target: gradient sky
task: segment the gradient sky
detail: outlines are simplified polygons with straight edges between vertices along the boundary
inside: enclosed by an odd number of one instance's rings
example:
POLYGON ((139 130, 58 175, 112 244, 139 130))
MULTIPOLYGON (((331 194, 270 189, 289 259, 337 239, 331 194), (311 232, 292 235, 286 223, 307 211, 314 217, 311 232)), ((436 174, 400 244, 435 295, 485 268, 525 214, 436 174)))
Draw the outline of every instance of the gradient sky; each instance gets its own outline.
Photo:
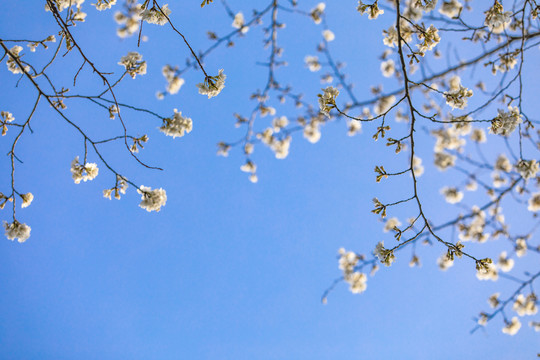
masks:
MULTIPOLYGON (((159 69, 166 63, 182 65, 189 52, 171 29, 146 24, 143 31, 150 39, 137 50, 135 37, 123 41, 116 37, 112 11, 98 12, 86 1, 87 22, 76 27, 75 36, 103 71, 122 73, 116 62, 129 51, 138 50, 148 62, 148 75, 126 80, 116 93, 127 101, 169 116, 175 107, 194 120, 194 131, 174 140, 158 132, 159 121, 137 112, 124 112, 135 134, 147 133, 151 140, 140 154, 143 160, 166 170, 162 172, 141 168, 120 145, 103 146, 103 151, 119 170, 135 183, 167 189, 168 201, 160 213, 148 213, 137 206, 140 198, 131 187, 121 201, 106 201, 100 193, 115 180, 91 153, 88 161, 98 162, 100 174, 94 181, 74 185, 69 169, 71 160, 84 152, 82 139, 43 102, 32 123, 33 132, 20 139, 18 155, 24 163, 17 166, 16 181, 21 192, 31 191, 36 198, 29 208, 17 211, 20 220, 32 226, 32 235, 25 244, 0 240, 0 359, 414 359, 531 359, 540 349, 540 336, 526 325, 527 317, 519 334, 513 337, 501 334, 502 320, 498 317, 483 331, 470 335, 476 314, 487 309, 486 299, 507 283, 477 282, 473 264, 462 260, 446 273, 437 270, 436 259, 445 249, 421 247, 422 268, 409 269, 410 251, 406 249, 390 269, 382 269, 369 281, 366 293, 353 295, 340 283, 323 306, 320 300, 324 291, 340 274, 335 257, 340 246, 368 254, 379 240, 392 241, 371 211, 373 197, 384 192, 400 197, 402 183, 375 185, 372 167, 395 158, 383 144, 371 141, 371 127, 355 137, 347 137, 344 121, 325 125, 321 140, 314 146, 297 134, 292 141, 290 156, 277 161, 269 149, 257 147, 253 156, 259 168, 259 183, 252 185, 238 167, 245 161, 237 150, 227 158, 216 157, 216 142, 240 139, 244 131, 234 128, 233 112, 248 114, 255 104, 249 101, 249 94, 266 83, 266 69, 255 63, 267 61, 268 51, 262 48, 262 26, 253 28, 230 49, 218 48, 204 63, 211 74, 223 67, 228 77, 223 93, 211 100, 197 94, 195 84, 203 80, 200 72, 189 72, 179 94, 158 102, 154 93, 166 86, 159 69)), ((335 56, 346 61, 356 81, 359 98, 368 97, 370 85, 380 82, 378 55, 383 49, 379 35, 388 20, 375 27, 353 10, 355 2, 328 2, 328 25, 336 33, 335 56)), ((305 54, 314 54, 322 29, 307 18, 280 12, 287 27, 278 35, 290 66, 277 72, 278 80, 296 85, 314 105, 322 84, 303 64, 305 54)), ((0 39, 43 38, 56 32, 51 14, 44 12, 42 2, 5 1, 0 4, 0 39)), ((201 10, 198 0, 189 5, 170 4, 172 18, 197 50, 207 48, 206 29, 224 34, 233 29, 219 1, 201 10)), ((0 110, 11 111, 19 120, 28 115, 35 93, 25 78, 16 88, 18 77, 5 70, 5 61, 0 66, 0 110)), ((69 101, 67 113, 93 135, 120 129, 104 111, 82 101, 69 101)), ((440 216, 439 177, 426 174, 423 184, 427 210, 440 216)), ((50 72, 67 87, 82 61, 73 53, 50 72)), ((252 8, 262 9, 268 1, 230 1, 233 10, 250 14, 252 8)), ((9 157, 0 157, 0 192, 9 192, 9 157)), ((87 71, 72 92, 88 93, 100 83, 87 71)), ((25 49, 27 61, 43 61, 40 55, 50 53, 52 49, 34 54, 25 49)), ((10 136, 0 139, 0 153, 7 154, 10 136)), ((304 9, 310 9, 316 1, 299 1, 304 9)), ((8 207, 0 212, 2 221, 11 217, 8 207)), ((286 105, 282 114, 292 117, 296 112, 286 105)), ((426 137, 425 150, 434 144, 426 137)), ((408 215, 396 213, 403 221, 408 215)))

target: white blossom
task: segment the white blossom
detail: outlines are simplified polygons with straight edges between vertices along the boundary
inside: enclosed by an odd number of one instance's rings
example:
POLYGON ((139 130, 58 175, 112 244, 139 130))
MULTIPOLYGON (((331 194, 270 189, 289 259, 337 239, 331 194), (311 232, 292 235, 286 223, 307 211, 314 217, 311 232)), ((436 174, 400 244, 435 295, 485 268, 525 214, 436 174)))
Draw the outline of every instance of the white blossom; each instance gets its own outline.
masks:
POLYGON ((478 268, 476 275, 476 277, 480 280, 486 280, 497 281, 498 279, 498 272, 496 266, 491 263, 490 263, 486 265, 488 266, 478 268))
POLYGON ((345 275, 346 276, 352 274, 356 265, 357 265, 359 259, 357 255, 353 252, 351 251, 347 251, 343 248, 341 248, 338 252, 340 256, 338 261, 339 269, 342 270, 345 275))
POLYGON ((386 267, 391 266, 391 264, 395 261, 395 257, 393 251, 384 248, 384 242, 382 241, 377 244, 375 250, 374 249, 374 254, 386 267))
POLYGON ((398 42, 398 34, 396 28, 393 26, 387 30, 383 30, 383 44, 392 48, 396 46, 398 42))
POLYGON ((435 159, 434 163, 437 168, 442 171, 454 166, 456 158, 455 156, 444 152, 436 152, 435 155, 435 159))
POLYGON ((463 5, 457 0, 444 0, 439 10, 440 13, 450 18, 454 18, 458 17, 461 12, 463 8, 463 5))
POLYGON ((424 172, 424 167, 422 164, 422 159, 415 155, 413 158, 413 169, 415 177, 421 177, 424 172))
POLYGON ((391 96, 384 96, 379 99, 376 103, 374 107, 374 111, 376 115, 380 115, 385 113, 389 111, 391 107, 395 104, 396 100, 395 96, 393 95, 389 95, 391 96))
POLYGON ((116 4, 117 0, 98 0, 97 3, 93 4, 96 8, 96 9, 100 11, 109 9, 114 5, 116 4))
POLYGON ((487 323, 488 319, 488 315, 484 313, 480 313, 480 316, 477 321, 478 325, 483 326, 485 326, 487 323))
POLYGON ((352 293, 356 294, 364 292, 367 288, 367 275, 364 273, 358 272, 354 272, 345 278, 346 282, 349 283, 350 287, 351 288, 349 288, 352 293))
POLYGON ((509 71, 514 68, 517 63, 518 62, 517 57, 518 54, 514 52, 510 53, 499 54, 499 64, 493 64, 492 71, 492 72, 495 76, 498 70, 499 72, 504 73, 509 71))
POLYGON ((173 138, 180 137, 184 136, 185 132, 189 133, 192 131, 193 125, 192 119, 187 117, 183 117, 181 113, 174 108, 174 116, 171 118, 167 118, 163 119, 163 125, 159 128, 161 132, 168 136, 172 136, 173 138))
POLYGON ((171 12, 172 11, 168 8, 168 4, 164 4, 166 5, 161 6, 161 10, 155 7, 148 9, 142 11, 140 15, 143 21, 145 21, 151 24, 163 25, 167 23, 168 19, 167 19, 171 12))
POLYGON ((512 165, 509 160, 505 154, 500 154, 497 158, 494 166, 495 170, 502 171, 507 173, 511 171, 512 169, 512 165))
POLYGON ((507 253, 508 252, 504 251, 499 255, 498 263, 498 267, 504 272, 508 272, 511 271, 514 265, 514 260, 510 258, 508 258, 507 253))
POLYGON ((426 12, 428 12, 432 11, 435 7, 437 3, 437 0, 412 0, 412 3, 413 7, 419 8, 426 12))
POLYGON ((313 119, 313 120, 304 126, 303 135, 310 143, 316 143, 320 140, 321 136, 321 133, 319 127, 319 123, 320 122, 315 119, 313 119))
POLYGON ((196 84, 199 90, 199 94, 206 95, 210 98, 217 96, 221 92, 225 86, 225 82, 226 76, 223 72, 223 69, 220 69, 217 76, 210 76, 206 77, 204 83, 196 84))
POLYGON ((460 202, 463 198, 464 194, 454 187, 443 187, 440 191, 443 196, 444 196, 446 201, 451 204, 455 204, 460 202))
POLYGON ((281 117, 273 119, 272 121, 272 125, 273 129, 276 133, 280 131, 282 129, 286 127, 289 123, 288 118, 285 116, 281 116, 281 117))
POLYGON ((4 221, 3 224, 5 231, 5 235, 8 240, 12 240, 18 239, 18 243, 23 243, 30 237, 31 227, 23 223, 21 223, 15 220, 11 223, 4 221))
POLYGON ((129 75, 133 78, 135 78, 137 74, 143 75, 146 74, 147 66, 146 61, 142 61, 142 55, 136 52, 130 52, 125 56, 123 56, 117 64, 124 66, 129 75))
POLYGON ((23 208, 29 207, 32 202, 34 198, 33 194, 29 192, 29 193, 22 194, 20 195, 23 201, 21 205, 22 209, 23 208))
POLYGON ((311 10, 310 15, 313 20, 315 23, 316 24, 320 24, 322 20, 322 15, 324 11, 326 6, 325 3, 321 2, 322 3, 318 3, 316 7, 311 10))
POLYGON ((166 205, 167 198, 166 191, 161 188, 152 190, 150 187, 142 186, 136 191, 141 195, 141 201, 139 206, 149 212, 154 211, 159 212, 162 206, 166 205))
POLYGON ((235 16, 232 25, 232 27, 240 30, 241 33, 244 34, 248 32, 249 28, 250 27, 245 26, 245 23, 244 16, 242 12, 238 12, 235 16))
POLYGON ((509 25, 511 21, 511 16, 513 14, 509 11, 505 12, 502 5, 496 0, 494 4, 488 11, 485 12, 486 15, 484 24, 494 33, 497 34, 503 32, 505 28, 509 25))
POLYGON ((363 14, 367 13, 369 19, 377 19, 378 16, 384 14, 384 10, 383 10, 378 7, 378 3, 376 0, 373 4, 369 5, 365 4, 361 1, 358 2, 357 11, 360 12, 363 16, 363 14))
POLYGON ((475 128, 472 132, 470 137, 472 141, 476 142, 477 143, 483 143, 487 141, 487 137, 485 132, 483 129, 479 129, 475 128))
POLYGON ((330 42, 334 40, 335 40, 335 35, 331 30, 327 29, 322 32, 323 38, 326 40, 324 41, 330 42))
POLYGON ((536 175, 540 168, 540 164, 535 160, 521 160, 515 165, 516 169, 518 172, 524 179, 528 179, 536 177, 536 175))
POLYGON ((534 315, 538 312, 538 308, 536 304, 537 300, 536 296, 533 292, 526 297, 522 294, 519 294, 516 299, 513 305, 513 310, 520 316, 530 315, 534 315))
POLYGON ((71 164, 71 169, 72 177, 75 183, 78 184, 82 181, 87 182, 85 181, 93 180, 98 174, 99 170, 96 163, 91 163, 79 164, 79 158, 77 155, 71 164))
POLYGON ((251 173, 255 173, 256 171, 256 164, 251 161, 248 161, 240 167, 241 171, 251 173))
POLYGON ((517 317, 513 317, 511 321, 512 322, 506 323, 506 325, 502 328, 502 332, 509 335, 514 335, 518 332, 521 327, 521 324, 518 318, 517 317))
POLYGON ((310 71, 315 72, 320 70, 321 69, 321 65, 317 56, 308 56, 310 55, 306 56, 304 60, 310 71))
POLYGON ((399 220, 395 217, 391 217, 393 218, 389 218, 385 223, 385 225, 383 229, 384 232, 387 232, 394 229, 394 227, 399 227, 401 224, 399 220))
POLYGON ((516 240, 515 249, 516 254, 518 257, 522 257, 526 254, 527 250, 527 244, 525 239, 523 238, 519 238, 516 240))
POLYGON ((522 121, 522 117, 517 107, 508 107, 509 111, 507 112, 499 109, 498 112, 499 113, 491 122, 490 132, 494 134, 505 136, 509 136, 516 128, 522 121))
POLYGON ((355 120, 349 120, 347 121, 348 129, 347 135, 349 136, 353 136, 356 134, 361 132, 362 124, 361 126, 361 121, 355 120))
POLYGON ((467 105, 467 99, 473 95, 473 91, 464 87, 460 84, 458 89, 449 91, 444 93, 445 99, 446 99, 446 103, 454 109, 464 109, 467 105))
POLYGON ((20 45, 15 45, 9 50, 9 54, 6 62, 8 70, 14 74, 21 74, 25 72, 29 72, 30 71, 30 67, 28 65, 24 65, 24 72, 21 68, 17 63, 15 59, 19 60, 20 63, 20 60, 21 62, 19 54, 23 49, 20 45))
POLYGON ((384 61, 382 62, 380 68, 383 76, 386 77, 391 77, 395 72, 395 64, 394 60, 390 59, 386 61, 384 61))
POLYGON ((275 157, 278 159, 283 159, 287 157, 289 153, 290 144, 292 140, 292 136, 288 136, 280 140, 276 140, 271 144, 271 148, 275 153, 275 157))
POLYGON ((419 33, 418 36, 421 41, 423 42, 417 45, 421 54, 425 53, 426 51, 431 50, 440 42, 440 37, 438 34, 438 29, 431 25, 430 27, 424 31, 419 33))
POLYGON ((540 192, 532 194, 532 196, 528 202, 528 210, 532 212, 536 212, 540 210, 540 192))
MULTIPOLYGON (((62 12, 63 10, 72 6, 77 6, 75 7, 79 8, 85 0, 55 0, 54 3, 59 12, 62 12)), ((48 4, 45 5, 45 10, 47 11, 51 11, 48 4)))
POLYGON ((334 87, 330 86, 323 89, 323 94, 318 94, 318 101, 320 109, 320 112, 328 116, 331 109, 336 107, 335 100, 338 95, 339 95, 339 91, 334 87))
POLYGON ((494 309, 498 307, 500 303, 499 299, 500 293, 493 293, 488 299, 488 303, 492 309, 493 307, 494 309))
POLYGON ((162 73, 168 83, 166 89, 169 94, 177 94, 185 82, 185 80, 181 78, 177 75, 177 68, 173 68, 171 65, 165 65, 162 69, 162 73))

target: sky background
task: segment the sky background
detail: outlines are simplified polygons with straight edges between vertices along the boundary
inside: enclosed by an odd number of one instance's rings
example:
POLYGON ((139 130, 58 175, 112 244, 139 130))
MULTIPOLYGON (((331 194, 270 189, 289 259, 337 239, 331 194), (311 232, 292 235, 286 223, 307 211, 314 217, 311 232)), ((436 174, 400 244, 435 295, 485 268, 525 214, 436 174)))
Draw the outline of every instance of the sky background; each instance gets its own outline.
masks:
MULTIPOLYGON (((169 116, 175 107, 194 120, 193 132, 175 140, 160 133, 157 119, 128 110, 123 114, 134 134, 148 134, 150 141, 140 155, 143 161, 166 169, 162 172, 143 169, 119 145, 103 145, 103 152, 120 171, 138 184, 167 189, 168 202, 159 213, 148 213, 137 206, 140 198, 131 187, 121 201, 102 199, 101 190, 114 185, 114 178, 91 152, 88 161, 97 162, 101 172, 94 181, 74 185, 69 169, 72 159, 83 154, 83 140, 43 102, 31 124, 35 134, 25 134, 16 151, 24 163, 16 166, 17 189, 36 196, 31 206, 17 212, 19 220, 32 226, 32 235, 25 244, 0 240, 0 359, 282 359, 448 359, 480 357, 498 359, 532 358, 540 349, 539 335, 526 325, 530 318, 522 318, 523 327, 516 337, 502 334, 500 317, 471 336, 475 316, 487 307, 486 298, 499 289, 513 290, 505 282, 478 282, 472 262, 459 261, 447 272, 438 271, 435 259, 445 250, 439 247, 421 247, 422 268, 409 269, 410 250, 402 251, 393 267, 381 269, 368 283, 367 292, 353 296, 342 283, 330 294, 327 305, 321 304, 321 294, 340 275, 336 255, 340 247, 368 254, 381 239, 390 244, 393 236, 382 233, 383 224, 371 213, 373 196, 402 197, 405 179, 376 185, 372 167, 392 161, 406 161, 407 154, 394 155, 383 144, 371 141, 372 128, 366 127, 362 134, 348 138, 344 121, 324 125, 321 140, 313 146, 297 133, 286 160, 276 160, 271 151, 259 145, 253 157, 258 166, 259 183, 252 185, 238 167, 245 161, 237 149, 226 158, 216 156, 216 142, 242 138, 244 129, 234 129, 234 111, 247 115, 255 105, 248 96, 266 83, 266 69, 255 63, 267 61, 268 51, 262 48, 262 27, 268 24, 268 16, 230 49, 220 48, 207 58, 204 66, 211 75, 223 67, 227 76, 225 91, 211 101, 197 93, 195 84, 204 80, 200 72, 189 71, 180 94, 157 101, 154 94, 167 85, 159 70, 166 63, 182 65, 189 54, 183 42, 168 28, 145 24, 144 32, 150 40, 136 50, 136 37, 120 40, 115 34, 114 9, 99 13, 87 1, 82 8, 88 13, 87 22, 76 26, 74 34, 100 69, 121 74, 117 61, 129 51, 139 51, 148 62, 148 74, 120 84, 116 94, 127 101, 169 116)), ((356 81, 355 91, 359 98, 369 97, 369 86, 380 82, 378 55, 384 50, 380 33, 393 19, 383 19, 376 27, 354 11, 353 1, 327 4, 328 24, 337 36, 332 45, 336 58, 345 60, 356 81)), ((278 80, 296 85, 314 105, 321 86, 317 74, 310 73, 303 63, 304 55, 315 54, 322 28, 305 17, 279 12, 287 27, 278 34, 289 67, 278 70, 278 80)), ((52 17, 39 2, 16 1, 0 3, 0 39, 40 39, 57 33, 52 17)), ((201 10, 196 0, 191 5, 170 4, 172 18, 196 49, 207 48, 206 30, 214 30, 221 35, 233 30, 219 1, 201 10)), ((11 111, 17 119, 25 119, 36 96, 28 82, 5 70, 5 60, 0 66, 0 110, 11 111)), ((107 112, 82 101, 69 101, 66 112, 93 135, 119 133, 119 123, 109 120, 107 112)), ((421 182, 427 213, 444 220, 446 206, 438 193, 442 175, 431 175, 430 157, 425 158, 427 172, 421 182)), ((67 88, 82 61, 73 52, 50 74, 67 88)), ((89 71, 81 74, 74 92, 95 93, 100 84, 89 71)), ((0 192, 9 193, 9 156, 0 157, 0 192)), ((266 0, 229 2, 234 12, 265 8, 266 0)), ((31 53, 25 48, 25 60, 40 62, 52 49, 31 53)), ((0 142, 0 153, 6 154, 14 132, 12 128, 0 142)), ((277 113, 293 118, 295 113, 289 104, 277 113)), ((429 153, 434 140, 427 138, 419 146, 429 153)), ((2 221, 11 219, 8 207, 0 212, 2 221)), ((302 9, 311 9, 316 1, 301 1, 302 9)), ((266 117, 258 126, 265 128, 270 120, 266 117)), ((394 213, 404 222, 408 213, 394 213)))

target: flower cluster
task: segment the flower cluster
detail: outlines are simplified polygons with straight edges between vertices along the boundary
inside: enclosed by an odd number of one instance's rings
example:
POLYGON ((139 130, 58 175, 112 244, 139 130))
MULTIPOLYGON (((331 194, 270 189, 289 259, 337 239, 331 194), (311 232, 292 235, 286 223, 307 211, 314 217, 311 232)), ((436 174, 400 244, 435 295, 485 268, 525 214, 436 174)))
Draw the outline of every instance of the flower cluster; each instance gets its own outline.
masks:
POLYGON ((217 76, 206 76, 204 83, 196 84, 199 90, 199 94, 206 95, 210 98, 217 96, 221 92, 225 86, 225 82, 226 76, 223 72, 223 69, 220 69, 217 76))
POLYGON ((109 9, 114 5, 116 4, 117 0, 96 0, 98 1, 94 4, 93 4, 96 8, 97 10, 101 11, 109 9))
POLYGON ((521 176, 525 179, 535 178, 537 173, 540 169, 540 164, 535 160, 521 160, 515 165, 516 169, 521 176))
POLYGON ((511 321, 512 322, 506 322, 506 325, 502 328, 502 332, 509 335, 514 335, 519 331, 521 327, 521 323, 517 317, 513 317, 511 321))
POLYGON ((25 208, 29 206, 32 202, 34 198, 33 194, 29 192, 28 193, 20 194, 20 196, 22 200, 21 208, 25 208))
POLYGON ((464 109, 467 105, 467 99, 473 95, 473 91, 464 87, 460 84, 458 88, 444 93, 445 99, 446 99, 446 103, 454 109, 464 109))
POLYGON ((321 65, 317 56, 306 56, 304 60, 310 71, 315 72, 320 70, 321 69, 321 65))
POLYGON ((374 249, 374 254, 386 267, 391 266, 391 264, 395 261, 395 257, 393 251, 385 248, 384 246, 384 242, 382 241, 377 244, 375 250, 374 249))
POLYGON ((243 34, 247 33, 249 29, 249 27, 245 25, 245 23, 244 16, 242 12, 238 12, 235 16, 232 25, 232 27, 238 29, 243 34))
POLYGON ((141 186, 137 191, 141 196, 141 201, 139 206, 149 212, 154 211, 159 212, 162 206, 166 205, 167 197, 166 192, 163 188, 153 190, 149 187, 145 186, 141 186))
POLYGON ((501 3, 496 0, 493 6, 489 10, 485 12, 486 15, 484 24, 494 33, 497 34, 502 33, 506 27, 510 24, 512 14, 509 10, 505 12, 501 3))
POLYGON ((343 272, 343 276, 345 281, 349 284, 351 293, 360 293, 364 292, 367 288, 367 278, 366 274, 358 271, 355 271, 355 267, 358 263, 359 259, 358 255, 354 253, 341 248, 339 251, 339 267, 343 272))
POLYGON ((7 124, 12 122, 16 119, 15 118, 12 113, 5 111, 1 111, 0 114, 0 123, 2 127, 2 130, 1 135, 4 136, 7 134, 7 130, 8 130, 7 124))
POLYGON ((463 241, 476 241, 480 243, 486 242, 490 235, 489 233, 485 231, 486 221, 486 213, 482 210, 481 210, 476 206, 472 206, 472 213, 473 215, 469 224, 460 223, 458 227, 460 231, 459 235, 459 239, 463 241))
POLYGON ((316 24, 320 24, 322 20, 322 16, 324 11, 326 7, 325 3, 322 3, 322 2, 318 4, 317 3, 316 7, 311 10, 310 15, 313 20, 315 23, 316 24))
POLYGON ((428 29, 419 33, 418 36, 420 40, 423 40, 422 43, 418 44, 419 52, 423 56, 426 51, 431 50, 440 42, 440 37, 438 34, 438 29, 431 25, 428 29))
POLYGON ((13 240, 18 239, 18 243, 23 243, 30 237, 31 227, 23 223, 18 222, 16 219, 12 223, 8 223, 4 221, 3 225, 5 229, 5 235, 9 240, 13 240))
POLYGON ((526 298, 522 293, 518 295, 513 305, 513 309, 519 316, 534 315, 538 312, 537 302, 537 298, 534 293, 530 293, 526 298))
POLYGON ((320 109, 320 112, 328 116, 331 109, 336 107, 335 100, 339 94, 339 90, 334 87, 330 86, 321 90, 323 90, 323 94, 318 94, 318 101, 320 109))
POLYGON ((494 134, 505 136, 509 136, 516 128, 522 121, 522 117, 517 107, 508 107, 509 111, 505 112, 504 110, 498 109, 498 115, 491 122, 490 132, 494 134))
POLYGON ((137 74, 143 75, 146 74, 147 69, 147 65, 146 61, 142 61, 142 55, 136 52, 130 52, 125 56, 123 56, 117 64, 124 66, 128 74, 133 78, 135 78, 137 74))
POLYGON ((258 182, 258 178, 256 172, 257 167, 256 164, 249 160, 247 160, 245 164, 244 164, 240 167, 241 171, 245 172, 250 174, 249 180, 253 183, 257 183, 258 182))
POLYGON ((147 22, 151 24, 161 25, 165 25, 168 21, 168 17, 172 11, 168 8, 168 4, 164 4, 160 9, 155 7, 148 9, 143 10, 140 15, 142 20, 147 22))
POLYGON ((8 70, 14 74, 21 74, 25 72, 29 72, 31 68, 27 65, 24 66, 24 70, 18 65, 16 60, 21 61, 20 58, 20 52, 24 49, 20 46, 18 45, 14 45, 9 51, 9 55, 6 63, 7 65, 8 70))
POLYGON ((464 194, 457 189, 456 187, 443 187, 441 190, 441 194, 444 196, 446 201, 451 204, 455 204, 459 202, 463 199, 464 194))
POLYGON ((82 181, 86 181, 93 180, 98 174, 99 170, 96 163, 91 163, 79 164, 79 158, 77 155, 71 164, 71 169, 72 177, 75 183, 78 184, 82 181))
POLYGON ((439 10, 440 13, 450 18, 456 18, 460 15, 463 8, 463 5, 457 0, 444 0, 439 10))
POLYGON ((114 14, 114 18, 116 22, 120 26, 117 30, 117 35, 121 38, 125 38, 134 34, 139 30, 139 23, 141 19, 141 14, 143 10, 141 4, 135 2, 127 1, 124 6, 125 12, 118 11, 114 14))
POLYGON ((378 16, 384 14, 384 10, 380 9, 378 6, 378 1, 376 1, 372 4, 364 4, 361 0, 358 2, 357 11, 360 12, 363 16, 363 14, 368 13, 368 19, 377 19, 378 16))
POLYGON ((177 109, 174 109, 174 116, 171 118, 167 118, 163 119, 163 125, 159 128, 161 132, 168 136, 172 136, 173 138, 178 137, 182 137, 187 131, 187 133, 191 132, 193 127, 193 123, 191 118, 183 117, 180 112, 177 111, 177 109))
POLYGON ((440 151, 442 152, 437 152, 433 155, 435 155, 434 163, 437 168, 442 171, 447 170, 449 167, 453 167, 455 164, 456 156, 440 151))
POLYGON ((538 193, 532 194, 532 197, 529 199, 528 204, 528 210, 532 212, 536 212, 540 210, 540 192, 538 193))
POLYGON ((173 68, 171 65, 165 65, 162 69, 162 73, 168 83, 166 90, 170 95, 178 93, 181 88, 185 82, 178 74, 178 67, 173 68))
POLYGON ((112 188, 103 190, 103 196, 111 201, 113 192, 114 192, 114 198, 118 200, 121 198, 121 194, 125 194, 128 186, 127 181, 127 180, 119 175, 117 175, 116 178, 116 185, 112 188))
MULTIPOLYGON (((274 152, 277 159, 283 159, 287 157, 289 153, 290 144, 293 138, 289 135, 279 138, 273 134, 279 134, 283 128, 284 128, 289 124, 288 120, 285 116, 281 116, 283 117, 275 118, 272 122, 273 127, 266 128, 265 130, 255 135, 261 142, 269 147, 274 152)), ((245 149, 246 154, 250 154, 253 150, 252 146, 247 146, 247 143, 245 149)))
POLYGON ((412 0, 412 6, 421 9, 426 12, 428 12, 432 11, 435 7, 437 3, 437 0, 412 0))

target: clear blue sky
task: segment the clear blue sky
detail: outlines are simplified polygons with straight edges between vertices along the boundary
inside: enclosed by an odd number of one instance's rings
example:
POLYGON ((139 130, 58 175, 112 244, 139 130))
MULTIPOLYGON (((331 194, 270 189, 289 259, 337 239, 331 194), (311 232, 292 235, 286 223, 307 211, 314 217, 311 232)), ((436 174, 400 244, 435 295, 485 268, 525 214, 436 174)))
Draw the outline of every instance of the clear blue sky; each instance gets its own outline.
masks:
MULTIPOLYGON (((133 133, 151 137, 140 158, 166 170, 162 172, 143 169, 119 146, 103 146, 104 153, 131 181, 167 190, 168 202, 160 213, 148 213, 138 207, 139 197, 131 187, 120 202, 103 199, 100 192, 115 181, 92 153, 89 158, 101 167, 95 181, 74 185, 69 169, 71 160, 85 151, 80 137, 43 103, 31 124, 35 134, 23 136, 17 153, 24 163, 17 166, 16 178, 19 190, 35 194, 33 205, 17 212, 20 220, 32 226, 32 235, 25 244, 0 240, 0 359, 407 359, 532 358, 540 349, 539 335, 525 324, 517 337, 501 334, 502 320, 497 318, 483 331, 470 335, 474 316, 487 309, 486 298, 505 284, 476 281, 473 263, 462 260, 446 273, 438 271, 435 260, 444 248, 422 248, 423 267, 410 270, 407 249, 390 269, 382 269, 368 281, 368 290, 359 296, 349 293, 345 284, 338 285, 325 306, 319 301, 323 292, 340 274, 335 257, 340 246, 368 254, 379 240, 392 241, 370 210, 372 197, 385 191, 401 197, 400 186, 375 184, 372 169, 392 156, 383 144, 371 141, 372 127, 349 139, 344 122, 325 125, 321 141, 314 145, 295 135, 288 159, 276 161, 269 149, 257 147, 253 156, 259 167, 259 184, 251 184, 239 169, 244 160, 236 150, 227 158, 216 157, 216 142, 240 139, 244 131, 234 128, 233 112, 248 114, 254 105, 248 95, 265 84, 266 72, 254 63, 265 62, 269 51, 262 51, 262 26, 253 28, 230 49, 219 48, 204 63, 211 74, 224 67, 227 78, 225 90, 211 101, 196 93, 195 84, 202 81, 201 73, 189 72, 179 94, 157 102, 155 92, 166 86, 159 69, 166 63, 182 65, 189 52, 169 28, 144 25, 149 41, 136 50, 136 38, 117 39, 111 10, 99 13, 86 1, 87 22, 76 27, 75 35, 100 68, 120 74, 119 58, 129 51, 139 50, 147 61, 149 74, 125 81, 117 95, 167 116, 175 107, 194 120, 194 131, 174 140, 159 133, 157 120, 131 111, 124 114, 133 133)), ((327 3, 328 24, 337 36, 332 46, 356 76, 358 97, 366 97, 369 86, 379 81, 380 26, 374 26, 355 12, 352 0, 345 5, 336 1, 327 3)), ((276 75, 285 83, 297 84, 315 106, 321 83, 303 64, 305 54, 314 54, 322 29, 305 18, 280 13, 288 27, 280 32, 279 42, 285 48, 284 59, 291 64, 276 75)), ((0 38, 43 38, 56 32, 50 13, 44 12, 42 2, 7 1, 0 3, 0 38)), ((180 6, 170 1, 171 17, 197 49, 205 49, 205 30, 226 34, 232 29, 219 1, 201 10, 198 3, 180 6)), ((22 119, 29 113, 35 93, 25 79, 15 88, 18 77, 8 72, 0 63, 0 108, 22 119)), ((69 101, 67 112, 93 135, 116 124, 102 111, 81 101, 69 101)), ((74 53, 50 72, 67 85, 81 63, 74 53)), ((429 175, 424 184, 428 210, 436 211, 442 203, 437 184, 429 183, 429 175)), ((231 1, 232 10, 250 14, 251 8, 263 8, 265 1, 231 1)), ((9 190, 9 158, 0 156, 0 191, 9 190)), ((96 87, 97 82, 90 74, 82 75, 74 92, 96 87)), ((25 49, 28 62, 52 51, 32 53, 25 49)), ((8 153, 8 137, 0 139, 0 154, 8 153)), ((304 9, 310 9, 316 1, 299 1, 304 9)), ((1 219, 10 219, 8 208, 0 211, 1 219)), ((434 145, 426 136, 425 150, 434 145)))

